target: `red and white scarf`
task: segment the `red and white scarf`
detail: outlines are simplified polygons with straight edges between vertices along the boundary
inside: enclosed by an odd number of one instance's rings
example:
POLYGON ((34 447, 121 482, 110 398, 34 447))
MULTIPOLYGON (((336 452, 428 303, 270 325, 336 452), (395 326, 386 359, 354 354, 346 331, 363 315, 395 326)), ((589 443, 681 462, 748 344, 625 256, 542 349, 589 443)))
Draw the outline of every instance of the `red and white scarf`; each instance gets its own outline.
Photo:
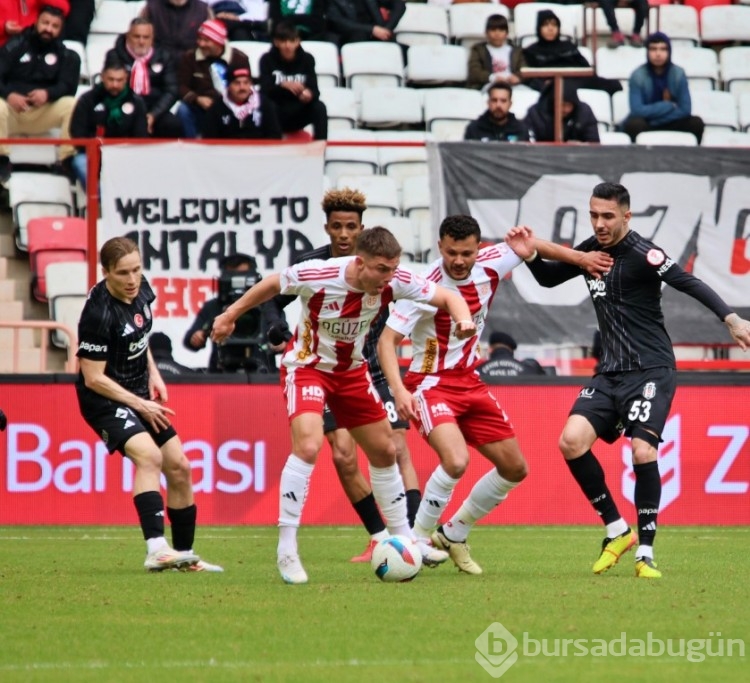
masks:
POLYGON ((128 53, 134 60, 130 76, 130 87, 136 94, 144 96, 150 94, 150 78, 149 74, 148 63, 153 55, 153 48, 150 48, 148 52, 143 56, 138 56, 134 54, 127 44, 126 49, 128 53))
POLYGON ((229 99, 228 93, 224 93, 223 100, 226 105, 238 120, 242 122, 247 116, 252 114, 260 105, 260 99, 258 94, 254 91, 250 95, 248 101, 245 103, 240 105, 229 99))

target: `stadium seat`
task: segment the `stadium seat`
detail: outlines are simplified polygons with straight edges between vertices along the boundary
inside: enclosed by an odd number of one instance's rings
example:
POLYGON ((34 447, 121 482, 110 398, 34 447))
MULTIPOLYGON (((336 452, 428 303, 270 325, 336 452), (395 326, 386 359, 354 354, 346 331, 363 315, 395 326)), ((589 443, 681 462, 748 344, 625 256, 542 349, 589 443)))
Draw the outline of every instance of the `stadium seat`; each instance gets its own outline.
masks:
MULTIPOLYGON (((415 254, 418 250, 418 237, 415 224, 408 218, 401 216, 392 216, 388 217, 384 217, 380 224, 392 232, 396 237, 403 248, 403 254, 409 261, 416 261, 415 254)), ((366 222, 363 218, 363 222, 366 227, 370 227, 374 224, 366 222)))
POLYGON ((620 124, 628 117, 630 112, 629 103, 629 87, 624 87, 622 91, 615 92, 612 96, 612 100, 613 122, 616 126, 620 124))
POLYGON ((623 46, 613 50, 607 47, 599 47, 596 51, 596 71, 598 76, 619 80, 624 86, 629 80, 634 70, 647 62, 646 50, 642 48, 637 48, 630 46, 623 46))
POLYGON ((701 39, 703 43, 710 42, 750 41, 750 7, 741 5, 706 7, 700 11, 701 39))
POLYGON ((691 92, 699 90, 716 90, 719 79, 719 63, 716 52, 710 48, 696 47, 682 47, 678 46, 673 49, 672 61, 684 69, 689 82, 691 92))
POLYGON ((450 35, 453 43, 469 48, 474 44, 485 40, 485 26, 488 17, 495 14, 503 15, 510 20, 510 12, 509 8, 501 4, 478 2, 469 2, 467 3, 451 4, 448 8, 450 35))
POLYGON ((128 31, 129 25, 132 19, 136 17, 143 7, 142 3, 132 2, 124 2, 121 0, 103 0, 98 6, 90 27, 89 34, 108 34, 115 37, 120 34, 128 31))
POLYGON ((63 42, 66 47, 74 52, 79 56, 81 64, 80 69, 79 82, 87 84, 90 83, 90 76, 87 59, 86 48, 83 43, 71 40, 64 40, 63 42))
POLYGON ((427 150, 424 144, 433 137, 428 133, 417 131, 384 131, 375 133, 377 143, 423 143, 418 146, 379 146, 377 149, 379 165, 382 173, 392 177, 402 183, 404 178, 415 175, 424 175, 428 174, 427 163, 427 150))
POLYGON ((370 175, 368 176, 339 176, 337 184, 338 188, 348 187, 362 191, 367 198, 368 211, 368 220, 366 224, 377 225, 377 221, 383 220, 388 217, 400 215, 398 184, 393 178, 379 175, 370 175))
MULTIPOLYGON (((597 44, 601 44, 604 41, 608 40, 611 35, 611 30, 608 25, 603 11, 599 6, 595 7, 590 3, 584 4, 585 28, 585 38, 586 42, 595 35, 597 44)), ((617 23, 622 33, 626 35, 632 35, 634 26, 634 10, 630 7, 615 7, 615 14, 617 23)))
POLYGON ((724 89, 733 93, 746 92, 750 92, 750 47, 744 46, 735 47, 731 46, 722 49, 719 55, 721 78, 723 83, 724 89))
POLYGON ((105 34, 89 34, 86 46, 86 60, 88 69, 89 79, 91 83, 95 82, 103 67, 105 57, 107 52, 114 47, 117 35, 107 33, 105 34))
MULTIPOLYGON (((9 147, 9 157, 12 163, 17 166, 23 164, 51 167, 57 162, 56 150, 56 146, 40 144, 15 145, 11 144, 9 147)), ((26 137, 43 138, 59 138, 60 129, 53 129, 45 133, 37 134, 32 136, 20 135, 14 135, 13 137, 22 139, 26 137)))
POLYGON ((374 87, 366 89, 361 92, 360 121, 363 126, 378 128, 390 128, 413 124, 420 124, 423 120, 421 97, 416 90, 409 88, 387 87, 374 87))
POLYGON ((600 132, 609 130, 613 127, 611 98, 607 92, 600 90, 580 88, 576 91, 580 100, 590 106, 595 116, 600 128, 600 132))
POLYGON ((514 89, 512 97, 511 107, 511 111, 520 121, 526 117, 529 108, 535 104, 539 98, 539 93, 536 91, 528 88, 526 89, 514 89))
POLYGON ((352 129, 356 127, 359 115, 357 94, 348 88, 334 87, 320 87, 320 100, 325 103, 327 111, 329 128, 329 133, 332 131, 346 129, 352 129))
POLYGON ((87 227, 84 219, 75 217, 68 218, 52 217, 50 218, 36 218, 29 220, 27 227, 28 237, 28 249, 32 281, 32 294, 38 301, 47 302, 46 269, 51 263, 64 262, 85 261, 87 250, 87 227))
POLYGON ((315 71, 317 76, 319 88, 326 87, 338 87, 340 80, 340 64, 338 48, 334 43, 326 41, 301 41, 302 48, 313 56, 315 60, 315 71))
MULTIPOLYGON (((335 186, 340 176, 365 175, 377 174, 379 167, 379 162, 377 148, 374 144, 362 146, 354 145, 335 145, 327 144, 325 154, 325 174, 335 186)), ((364 130, 337 130, 329 132, 329 142, 361 142, 376 143, 375 132, 364 130)))
POLYGON ((430 217, 431 203, 431 196, 428 176, 412 176, 404 179, 403 185, 402 204, 403 215, 414 220, 425 219, 429 221, 430 217))
POLYGON ((698 146, 697 138, 691 133, 678 131, 646 131, 638 134, 635 140, 635 144, 641 145, 662 146, 698 146))
POLYGON ((437 140, 457 139, 461 141, 467 123, 482 114, 486 109, 485 97, 478 91, 460 88, 436 88, 424 91, 424 118, 427 131, 432 132, 437 140))
POLYGON ((445 8, 432 5, 409 2, 406 6, 406 10, 394 30, 395 39, 400 44, 409 46, 418 45, 440 45, 448 43, 449 31, 448 18, 445 8))
MULTIPOLYGON (((48 304, 50 319, 66 325, 75 330, 87 297, 88 289, 88 263, 84 262, 58 262, 49 264, 46 271, 48 304)), ((54 345, 61 348, 66 348, 69 343, 67 336, 56 330, 51 334, 51 340, 54 345)))
POLYGON ((738 105, 738 119, 742 131, 746 131, 750 130, 750 92, 746 93, 740 93, 739 97, 737 101, 738 105))
POLYGON ((465 47, 457 45, 415 45, 407 49, 407 80, 413 84, 426 85, 449 84, 464 85, 468 77, 468 53, 465 47))
POLYGON ((655 7, 652 2, 649 18, 651 32, 660 31, 668 35, 674 47, 686 44, 697 46, 700 42, 699 17, 698 12, 694 7, 678 4, 662 4, 655 7))
POLYGON ((750 133, 718 128, 707 128, 704 132, 701 144, 704 147, 750 147, 750 133))
POLYGON ((394 43, 371 41, 367 42, 346 44, 341 49, 342 69, 346 85, 356 91, 379 86, 401 86, 404 81, 404 66, 402 48, 394 43))
POLYGON ((73 214, 73 202, 68 179, 62 176, 45 173, 14 172, 8 181, 9 201, 12 210, 16 244, 19 250, 28 251, 28 237, 27 228, 29 220, 39 217, 63 216, 67 217, 73 214))
POLYGON ((267 42, 255 41, 231 41, 231 47, 235 48, 246 54, 249 60, 252 78, 257 80, 260 75, 260 58, 271 49, 271 44, 267 42))
POLYGON ((543 2, 532 2, 515 6, 513 13, 513 34, 515 38, 514 43, 523 47, 537 41, 536 25, 538 11, 548 9, 554 11, 561 21, 561 36, 578 42, 583 38, 583 9, 581 5, 565 5, 543 2))
POLYGON ((702 118, 707 128, 712 127, 729 128, 735 130, 739 130, 737 103, 732 93, 720 91, 699 91, 691 94, 692 106, 692 114, 702 118))
POLYGON ((601 145, 631 145, 631 138, 625 133, 620 131, 609 131, 599 132, 601 145))

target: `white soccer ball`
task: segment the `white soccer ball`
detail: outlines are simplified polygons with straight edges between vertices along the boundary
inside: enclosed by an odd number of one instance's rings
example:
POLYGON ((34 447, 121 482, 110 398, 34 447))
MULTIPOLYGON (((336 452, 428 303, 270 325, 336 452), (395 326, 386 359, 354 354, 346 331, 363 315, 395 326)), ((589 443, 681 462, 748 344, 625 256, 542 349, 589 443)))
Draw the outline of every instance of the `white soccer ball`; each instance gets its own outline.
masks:
POLYGON ((403 582, 410 581, 417 575, 422 565, 422 557, 418 547, 409 537, 394 535, 379 542, 373 550, 371 565, 377 577, 384 582, 403 582))

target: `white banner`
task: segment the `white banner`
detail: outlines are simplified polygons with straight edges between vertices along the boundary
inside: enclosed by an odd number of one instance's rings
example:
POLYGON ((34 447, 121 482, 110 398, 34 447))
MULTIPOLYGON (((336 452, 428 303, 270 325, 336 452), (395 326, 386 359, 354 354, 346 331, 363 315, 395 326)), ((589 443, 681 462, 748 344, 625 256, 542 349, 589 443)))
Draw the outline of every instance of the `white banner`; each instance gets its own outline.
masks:
MULTIPOLYGON (((127 235, 138 241, 146 274, 157 296, 154 311, 154 331, 164 331, 172 340, 175 359, 189 367, 207 367, 209 351, 191 352, 183 347, 182 339, 204 302, 214 296, 214 278, 219 274, 218 264, 223 256, 239 251, 255 257, 262 276, 284 269, 298 255, 322 243, 324 217, 320 205, 323 189, 324 142, 301 145, 210 145, 176 142, 150 145, 106 145, 102 146, 101 201, 103 219, 99 224, 98 245, 117 235, 127 235)), ((291 323, 295 322, 296 307, 286 314, 291 323)))

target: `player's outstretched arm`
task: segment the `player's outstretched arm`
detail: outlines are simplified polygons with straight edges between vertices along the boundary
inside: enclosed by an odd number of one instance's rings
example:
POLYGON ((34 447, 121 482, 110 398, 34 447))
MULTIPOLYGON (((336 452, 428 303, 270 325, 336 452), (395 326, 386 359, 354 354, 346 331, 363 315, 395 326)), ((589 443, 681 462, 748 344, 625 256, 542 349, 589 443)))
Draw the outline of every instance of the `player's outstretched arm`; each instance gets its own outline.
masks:
POLYGON ((403 384, 401 377, 396 350, 404 338, 404 335, 397 332, 386 324, 379 338, 377 351, 381 367, 394 397, 394 401, 399 417, 403 420, 409 420, 416 419, 416 400, 403 384))
POLYGON ((744 351, 750 348, 750 321, 745 320, 735 313, 728 314, 724 320, 732 337, 744 351))
POLYGON ((449 313, 456 324, 455 331, 455 336, 459 339, 466 339, 475 335, 477 330, 472 318, 468 305, 462 296, 448 289, 438 285, 434 297, 429 303, 433 306, 445 310, 449 313))
POLYGON ((167 389, 160 372, 153 357, 150 349, 147 350, 149 378, 148 385, 150 399, 162 403, 166 403, 168 399, 167 389))
POLYGON ((215 343, 219 343, 231 335, 234 330, 236 320, 243 314, 269 300, 281 292, 280 274, 274 274, 262 279, 243 294, 237 301, 232 304, 222 313, 215 318, 211 333, 211 338, 215 343))
POLYGON ((168 427, 170 423, 168 415, 175 415, 174 411, 155 401, 143 399, 128 391, 113 380, 105 375, 106 361, 99 361, 83 358, 79 358, 80 367, 86 387, 100 395, 129 407, 139 414, 157 432, 168 427))

